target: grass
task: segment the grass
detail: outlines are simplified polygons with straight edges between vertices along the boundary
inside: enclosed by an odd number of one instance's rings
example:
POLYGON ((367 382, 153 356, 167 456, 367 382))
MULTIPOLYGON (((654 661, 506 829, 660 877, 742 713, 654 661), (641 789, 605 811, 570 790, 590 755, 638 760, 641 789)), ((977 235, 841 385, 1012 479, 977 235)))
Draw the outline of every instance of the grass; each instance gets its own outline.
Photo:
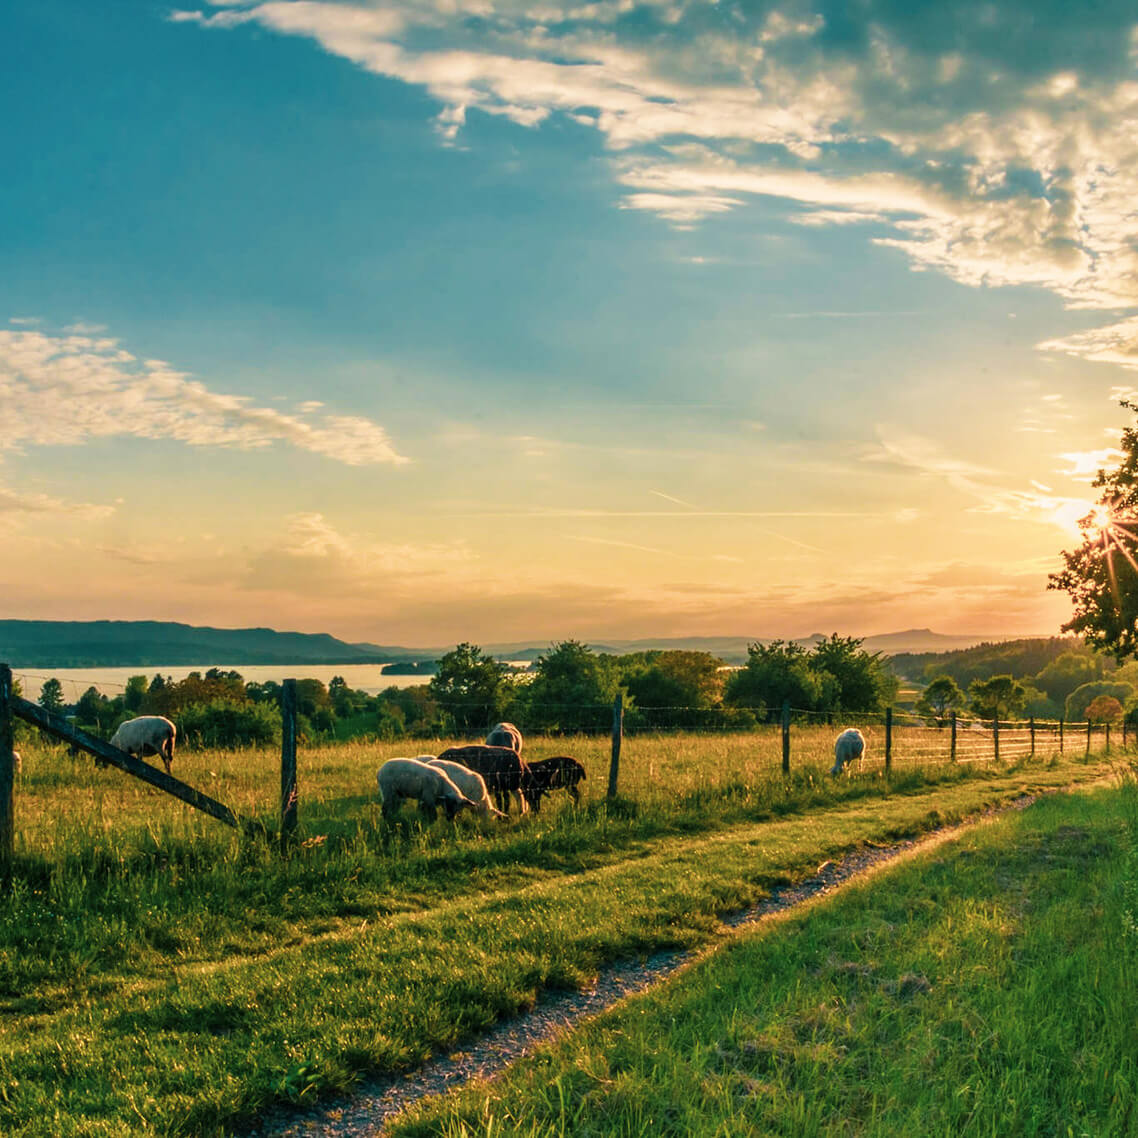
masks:
POLYGON ((1065 1135, 1122 1136, 1138 1132, 1138 997, 1132 981, 1138 962, 1138 787, 1131 775, 1117 790, 1051 797, 874 878, 804 912, 748 931, 653 993, 631 1001, 516 1066, 506 1077, 416 1108, 389 1132, 401 1138, 431 1136, 705 1135, 872 1136, 1065 1135))
MULTIPOLYGON (((626 797, 607 807, 602 798, 608 748, 601 742, 535 740, 534 755, 574 752, 589 768, 588 801, 502 826, 483 824, 385 827, 374 792, 374 769, 397 748, 344 745, 304 753, 301 770, 303 844, 283 859, 272 842, 249 841, 118 775, 27 746, 17 793, 18 849, 0 919, 0 1130, 11 1135, 221 1134, 238 1127, 271 1100, 305 1101, 348 1088, 360 1073, 402 1068, 533 1002, 541 988, 582 984, 602 961, 713 939, 718 911, 746 904, 847 848, 921 831, 1034 787, 1094 777, 1102 763, 1042 761, 1012 768, 930 767, 832 781, 807 762, 784 780, 756 742, 737 737, 673 737, 630 740, 623 759, 626 797)), ((267 752, 179 754, 181 775, 244 813, 271 817, 277 757, 267 752)))

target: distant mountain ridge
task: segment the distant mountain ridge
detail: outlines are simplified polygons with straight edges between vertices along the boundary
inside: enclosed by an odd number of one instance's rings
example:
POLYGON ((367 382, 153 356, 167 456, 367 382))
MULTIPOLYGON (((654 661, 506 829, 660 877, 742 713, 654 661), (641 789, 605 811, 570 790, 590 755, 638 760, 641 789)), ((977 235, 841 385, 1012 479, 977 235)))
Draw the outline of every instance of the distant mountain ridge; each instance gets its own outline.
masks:
MULTIPOLYGON (((266 628, 223 629, 160 621, 48 621, 0 620, 0 660, 16 667, 78 667, 291 664, 403 664, 437 659, 454 646, 415 648, 346 642, 327 634, 282 632, 266 628)), ((729 663, 745 662, 749 643, 768 643, 774 638, 754 636, 710 637, 621 639, 587 642, 592 651, 616 655, 651 650, 705 651, 729 663)), ((863 648, 883 654, 945 652, 1006 639, 996 636, 961 636, 940 634, 926 628, 864 637, 863 648)), ((555 642, 519 642, 482 645, 484 653, 504 660, 531 661, 548 652, 555 642)), ((825 637, 819 633, 797 640, 808 648, 825 637)))

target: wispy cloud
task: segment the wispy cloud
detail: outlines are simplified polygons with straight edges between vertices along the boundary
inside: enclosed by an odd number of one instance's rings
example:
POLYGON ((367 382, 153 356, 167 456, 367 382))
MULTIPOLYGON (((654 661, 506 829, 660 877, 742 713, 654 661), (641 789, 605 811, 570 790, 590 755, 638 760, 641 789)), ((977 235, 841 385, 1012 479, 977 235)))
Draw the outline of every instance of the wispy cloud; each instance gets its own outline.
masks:
POLYGON ((398 464, 408 461, 397 452, 381 425, 359 416, 331 413, 313 414, 315 407, 294 415, 255 404, 245 396, 217 392, 159 360, 139 360, 112 338, 31 331, 0 331, 0 452, 32 446, 81 444, 91 439, 121 437, 175 440, 189 445, 253 449, 283 443, 351 465, 398 464))
POLYGON ((936 17, 930 8, 922 18, 875 0, 844 14, 840 25, 809 3, 791 1, 775 9, 737 4, 640 4, 636 20, 626 18, 632 5, 617 2, 516 4, 515 0, 390 0, 381 7, 310 0, 235 0, 218 11, 174 11, 171 20, 213 28, 259 27, 312 40, 326 51, 370 72, 424 88, 441 104, 436 127, 452 143, 474 110, 532 128, 558 115, 596 130, 612 155, 613 176, 626 188, 624 208, 651 211, 683 228, 761 197, 787 202, 787 219, 802 225, 874 224, 874 240, 903 252, 918 267, 937 269, 973 286, 1036 284, 1053 290, 1077 307, 1138 305, 1138 252, 1131 205, 1138 195, 1138 90, 1133 75, 1134 15, 1122 7, 1058 7, 1043 21, 1027 0, 1003 0, 953 22, 950 36, 923 33, 936 17))

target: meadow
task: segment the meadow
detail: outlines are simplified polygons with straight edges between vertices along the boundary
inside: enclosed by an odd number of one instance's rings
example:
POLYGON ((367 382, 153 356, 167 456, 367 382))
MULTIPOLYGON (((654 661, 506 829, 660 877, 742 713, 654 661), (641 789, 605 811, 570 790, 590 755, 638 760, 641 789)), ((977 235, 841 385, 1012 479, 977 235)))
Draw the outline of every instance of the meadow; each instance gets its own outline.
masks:
MULTIPOLYGON (((527 757, 574 753, 589 769, 580 809, 554 795, 540 814, 502 824, 469 819, 423 827, 409 807, 404 825, 388 826, 381 819, 373 774, 385 757, 449 745, 349 744, 301 750, 301 833, 287 857, 272 839, 245 838, 119 774, 49 747, 26 744, 16 800, 17 844, 0 921, 0 1132, 14 1135, 239 1134, 269 1102, 306 1102, 349 1089, 362 1074, 403 1069, 530 1005, 543 989, 584 985, 604 961, 708 943, 721 936, 718 914, 747 905, 845 850, 920 833, 1030 791, 1098 779, 1113 768, 1103 756, 1045 754, 1001 764, 907 765, 899 757, 889 778, 873 763, 846 779, 827 777, 833 729, 798 732, 791 776, 780 774, 780 735, 669 734, 625 739, 619 798, 607 803, 608 738, 531 739, 527 757)), ((280 755, 266 751, 181 751, 174 772, 244 814, 274 827, 280 755)))

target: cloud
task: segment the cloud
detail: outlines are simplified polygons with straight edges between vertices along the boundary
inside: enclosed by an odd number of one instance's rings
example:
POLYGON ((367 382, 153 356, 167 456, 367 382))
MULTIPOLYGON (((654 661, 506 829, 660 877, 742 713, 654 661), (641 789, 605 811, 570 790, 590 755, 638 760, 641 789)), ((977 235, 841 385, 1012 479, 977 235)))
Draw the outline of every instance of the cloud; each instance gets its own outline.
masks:
POLYGON ((382 427, 363 417, 335 413, 311 414, 312 407, 293 415, 253 404, 247 397, 216 392, 157 360, 141 361, 122 348, 117 340, 76 334, 54 335, 36 331, 0 331, 0 451, 47 445, 79 445, 93 439, 121 437, 176 440, 191 445, 250 449, 267 447, 280 442, 351 465, 398 464, 408 461, 397 453, 382 427))
POLYGON ((515 0, 390 0, 381 7, 310 0, 235 1, 214 12, 174 11, 172 21, 220 30, 249 25, 314 41, 321 49, 370 72, 420 87, 441 104, 435 127, 451 144, 478 111, 531 129, 559 115, 596 131, 611 155, 613 177, 628 190, 622 204, 685 228, 761 197, 787 203, 787 219, 803 225, 874 224, 876 242, 904 253, 916 268, 935 269, 973 287, 1038 284, 1078 307, 1138 306, 1138 253, 1131 202, 1138 198, 1138 86, 1133 73, 1136 16, 1121 5, 1055 5, 1044 15, 1028 0, 949 7, 891 5, 879 0, 840 10, 789 0, 778 5, 600 2, 523 4, 515 0))
POLYGON ((82 520, 100 520, 114 513, 114 506, 71 502, 54 498, 44 494, 20 492, 0 486, 0 523, 35 515, 66 515, 82 520))
POLYGON ((1110 363, 1132 369, 1138 369, 1138 317, 1131 317, 1116 323, 1055 339, 1044 341, 1036 345, 1039 350, 1057 352, 1098 362, 1110 363))

